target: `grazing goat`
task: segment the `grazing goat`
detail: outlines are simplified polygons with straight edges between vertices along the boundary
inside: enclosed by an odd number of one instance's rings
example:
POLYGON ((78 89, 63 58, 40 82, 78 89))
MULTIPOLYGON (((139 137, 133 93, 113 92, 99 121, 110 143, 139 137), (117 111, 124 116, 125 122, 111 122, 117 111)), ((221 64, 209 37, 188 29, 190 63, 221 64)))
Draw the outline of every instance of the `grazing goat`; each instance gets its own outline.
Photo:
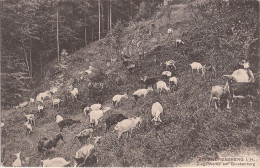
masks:
POLYGON ((212 101, 216 102, 215 103, 215 107, 217 110, 219 105, 220 107, 220 100, 225 100, 227 103, 227 107, 226 107, 228 110, 231 109, 230 106, 229 95, 230 97, 229 87, 227 82, 225 86, 221 85, 217 85, 212 87, 211 92, 209 104, 210 107, 212 101))
POLYGON ((75 123, 81 123, 80 120, 66 119, 61 120, 63 121, 58 122, 58 125, 60 129, 60 132, 62 132, 63 128, 68 127, 74 124, 75 123))
POLYGON ((89 107, 88 106, 84 108, 83 112, 84 112, 86 116, 87 114, 90 110, 100 110, 100 109, 102 105, 100 104, 94 104, 89 107))
POLYGON ((223 77, 227 77, 230 80, 234 80, 236 82, 249 82, 254 83, 255 81, 254 75, 253 74, 251 70, 247 69, 237 69, 239 70, 235 70, 232 74, 233 75, 223 75, 223 77))
POLYGON ((76 88, 72 88, 74 89, 69 90, 71 94, 72 97, 76 100, 79 93, 79 90, 76 88))
POLYGON ((56 147, 58 142, 59 142, 59 140, 65 141, 63 140, 63 136, 61 134, 57 134, 52 140, 49 140, 45 137, 41 139, 38 143, 38 152, 44 152, 44 156, 47 151, 52 149, 56 147))
POLYGON ((127 117, 122 114, 113 114, 107 118, 105 122, 106 124, 106 128, 105 132, 107 132, 111 126, 116 124, 121 121, 125 119, 129 119, 127 117))
POLYGON ((206 75, 205 74, 205 71, 203 71, 203 66, 200 64, 202 63, 194 62, 190 64, 192 70, 192 74, 193 74, 193 70, 197 70, 198 74, 200 69, 202 72, 202 76, 206 75))
POLYGON ((90 126, 91 128, 95 126, 97 126, 98 123, 102 118, 105 112, 109 111, 109 109, 105 109, 103 110, 94 110, 89 113, 90 119, 90 126))
POLYGON ((175 88, 175 92, 178 88, 178 81, 177 77, 174 76, 174 77, 169 78, 169 87, 172 88, 173 88, 174 85, 175 88))
POLYGON ((29 124, 34 125, 35 125, 35 118, 34 114, 30 114, 26 115, 27 114, 23 114, 26 119, 27 120, 29 124))
POLYGON ((27 133, 30 135, 32 131, 32 126, 29 122, 28 120, 27 123, 26 121, 24 125, 26 126, 27 133))
POLYGON ((75 159, 74 166, 75 167, 78 165, 77 160, 77 159, 82 158, 84 158, 86 160, 91 154, 95 152, 94 147, 95 149, 96 144, 100 142, 101 137, 94 137, 94 142, 93 144, 89 144, 85 145, 79 149, 76 153, 75 157, 73 158, 75 159))
POLYGON ((228 85, 228 88, 231 95, 231 102, 233 102, 235 98, 242 99, 249 99, 250 105, 252 108, 252 103, 253 97, 257 97, 258 93, 257 91, 258 87, 256 83, 251 83, 245 82, 233 83, 232 85, 230 80, 228 80, 226 85, 228 85))
POLYGON ((16 110, 20 108, 22 108, 28 105, 30 103, 26 101, 22 103, 21 102, 18 106, 14 107, 16 108, 16 110))
POLYGON ((172 34, 173 33, 173 29, 171 28, 170 27, 167 31, 168 35, 172 34))
POLYGON ((56 122, 57 124, 64 119, 63 118, 61 115, 60 115, 56 115, 56 122))
POLYGON ((180 46, 186 44, 180 39, 176 39, 175 44, 176 42, 176 48, 180 46))
POLYGON ((161 95, 162 90, 166 90, 167 92, 171 89, 168 87, 167 87, 166 83, 163 81, 159 81, 155 84, 157 85, 157 90, 160 95, 161 95))
POLYGON ((47 91, 41 93, 40 92, 36 98, 36 101, 43 102, 43 100, 47 97, 51 97, 51 93, 48 89, 47 91))
POLYGON ((56 104, 59 109, 59 105, 61 101, 61 99, 54 99, 53 98, 52 103, 54 109, 56 104))
POLYGON ((145 98, 149 91, 153 91, 153 88, 149 87, 148 89, 140 89, 134 92, 133 95, 135 99, 135 105, 137 101, 142 95, 144 98, 145 98))
POLYGON ((63 157, 57 157, 57 158, 42 160, 41 159, 42 165, 42 167, 63 167, 67 166, 71 163, 70 161, 66 161, 63 157))
POLYGON ((142 118, 140 117, 132 117, 134 118, 125 119, 117 123, 117 124, 114 128, 115 132, 116 130, 118 134, 118 139, 119 141, 123 133, 127 132, 127 138, 129 133, 129 130, 131 135, 133 128, 135 128, 138 123, 140 122, 140 123, 142 122, 142 118))
POLYGON ((17 158, 16 159, 13 163, 13 165, 12 163, 13 167, 22 167, 20 156, 21 152, 17 152, 19 153, 14 154, 17 158))
MULTIPOLYGON (((153 85, 156 84, 157 80, 158 79, 151 77, 153 78, 148 78, 148 76, 144 76, 144 78, 139 79, 141 80, 141 84, 144 84, 145 86, 146 89, 149 85, 150 86, 153 88, 153 85)), ((142 88, 142 85, 141 86, 142 88)))
POLYGON ((75 158, 74 156, 74 159, 76 163, 76 167, 94 167, 97 163, 98 162, 96 154, 91 153, 86 159, 82 157, 83 158, 75 158))
POLYGON ((30 104, 34 103, 35 99, 34 101, 34 98, 30 98, 29 103, 30 104))
POLYGON ((160 118, 160 114, 163 113, 163 108, 159 102, 155 102, 157 103, 153 103, 152 108, 151 112, 152 110, 152 115, 154 118, 150 121, 155 121, 155 124, 157 124, 157 122, 162 122, 162 120, 160 118))
POLYGON ((93 128, 88 128, 90 129, 86 129, 77 134, 75 137, 76 138, 80 141, 81 144, 85 143, 83 142, 85 141, 89 138, 91 138, 93 134, 93 128))
POLYGON ((39 115, 42 116, 43 116, 43 109, 44 109, 43 105, 39 104, 41 105, 38 105, 37 109, 38 108, 39 115))
POLYGON ((112 99, 113 106, 118 106, 120 101, 122 98, 126 98, 127 100, 128 97, 126 92, 125 94, 121 95, 115 95, 112 99))
POLYGON ((162 74, 162 76, 167 77, 171 77, 172 75, 173 74, 169 71, 163 71, 162 74))
POLYGON ((176 71, 175 61, 171 60, 168 60, 170 61, 166 61, 164 64, 166 65, 166 71, 170 66, 171 68, 171 66, 175 68, 176 71))

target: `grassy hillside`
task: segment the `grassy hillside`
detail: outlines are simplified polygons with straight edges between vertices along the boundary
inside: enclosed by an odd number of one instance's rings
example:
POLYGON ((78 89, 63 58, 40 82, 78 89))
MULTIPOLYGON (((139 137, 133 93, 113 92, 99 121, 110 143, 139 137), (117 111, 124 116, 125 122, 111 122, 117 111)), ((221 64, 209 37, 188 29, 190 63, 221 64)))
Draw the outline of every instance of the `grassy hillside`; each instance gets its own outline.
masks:
POLYGON ((232 103, 232 110, 216 110, 212 107, 208 107, 209 93, 212 86, 226 83, 220 76, 232 73, 234 67, 241 58, 249 59, 253 72, 257 73, 258 47, 258 7, 233 2, 229 4, 216 1, 196 0, 189 3, 180 3, 162 7, 149 20, 138 22, 132 26, 125 28, 120 39, 120 50, 126 49, 138 67, 131 73, 123 66, 120 57, 114 65, 107 65, 107 61, 117 57, 116 50, 109 44, 114 44, 109 37, 96 42, 64 58, 63 64, 68 68, 62 68, 58 66, 50 68, 42 86, 36 92, 45 91, 58 81, 64 84, 55 96, 64 99, 64 93, 68 86, 76 79, 80 77, 79 71, 85 71, 90 65, 100 70, 97 74, 101 76, 108 70, 112 70, 112 74, 103 78, 98 79, 98 75, 89 76, 84 73, 84 81, 74 84, 80 91, 79 101, 74 102, 70 101, 62 104, 61 108, 52 108, 49 99, 46 106, 45 117, 36 119, 36 125, 31 136, 27 136, 25 131, 23 113, 34 113, 37 109, 37 105, 33 104, 21 110, 2 110, 2 118, 8 133, 7 137, 2 137, 2 150, 5 146, 5 165, 10 167, 15 158, 14 154, 22 150, 21 157, 32 157, 29 166, 39 166, 42 155, 37 152, 37 144, 39 139, 44 137, 51 138, 60 131, 55 123, 55 115, 59 114, 67 118, 79 119, 82 123, 73 125, 71 129, 64 129, 63 134, 65 142, 59 142, 55 151, 50 157, 63 157, 67 160, 71 160, 77 150, 81 147, 79 142, 73 137, 80 131, 89 127, 89 119, 82 113, 84 106, 99 102, 107 106, 112 107, 111 99, 114 95, 128 92, 130 99, 124 99, 119 108, 114 108, 106 114, 104 118, 115 113, 122 113, 128 117, 141 116, 144 120, 140 128, 135 129, 131 137, 125 140, 125 134, 122 140, 118 145, 115 140, 117 136, 112 130, 104 137, 104 120, 100 123, 100 127, 96 128, 93 135, 102 135, 101 144, 97 145, 98 166, 174 166, 190 162, 194 158, 205 155, 214 157, 219 152, 229 149, 235 150, 241 147, 252 147, 256 146, 255 134, 251 131, 259 126, 259 104, 257 98, 252 109, 247 102, 232 103), (159 64, 171 59, 176 61, 179 80, 179 90, 168 94, 164 93, 160 96, 156 91, 149 93, 145 99, 141 98, 134 107, 132 93, 140 87, 140 77, 145 75, 159 77, 164 68, 159 64), (196 73, 192 76, 189 64, 194 61, 198 61, 204 64, 215 64, 217 68, 217 78, 212 78, 209 73, 205 79, 196 73), (156 101, 160 102, 165 111, 161 117, 163 123, 156 127, 151 121, 151 106, 156 101), (104 90, 98 94, 88 88, 89 81, 98 81, 104 83, 104 90), (186 42, 184 46, 176 48, 174 41, 177 37, 186 42), (147 32, 152 22, 155 26, 152 37, 147 32), (140 47, 132 46, 130 41, 143 41, 140 47), (114 81, 119 76, 123 79, 123 84, 118 86, 114 81), (137 54, 143 50, 147 53, 141 60, 137 54), (175 30, 170 37, 166 32, 170 27, 175 30), (240 27, 230 35, 230 27, 240 27), (235 19, 240 18, 240 23, 235 19))

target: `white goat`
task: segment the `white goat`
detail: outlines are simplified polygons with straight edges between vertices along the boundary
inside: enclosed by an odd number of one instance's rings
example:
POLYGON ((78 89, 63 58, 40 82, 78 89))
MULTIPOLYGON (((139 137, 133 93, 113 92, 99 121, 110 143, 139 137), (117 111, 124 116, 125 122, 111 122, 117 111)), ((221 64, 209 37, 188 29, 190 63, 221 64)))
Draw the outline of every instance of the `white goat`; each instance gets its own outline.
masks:
POLYGON ((28 115, 24 114, 24 116, 31 125, 35 125, 35 118, 34 114, 26 114, 28 115))
POLYGON ((153 91, 153 89, 154 88, 150 87, 147 89, 140 89, 134 92, 133 95, 135 99, 135 104, 137 102, 138 98, 140 98, 142 96, 145 98, 149 91, 153 91))
MULTIPOLYGON (((79 149, 76 153, 75 158, 85 158, 85 160, 90 156, 92 152, 94 152, 95 145, 100 141, 101 137, 99 136, 100 137, 96 137, 94 138, 94 142, 93 144, 89 144, 85 145, 79 149)), ((78 166, 77 165, 77 162, 75 160, 74 167, 78 166)))
POLYGON ((169 78, 169 86, 172 87, 170 86, 175 85, 177 88, 178 81, 177 77, 174 76, 174 77, 169 78))
POLYGON ((21 152, 14 154, 17 158, 16 159, 13 163, 13 167, 22 167, 20 156, 21 152))
POLYGON ((162 122, 161 118, 160 120, 160 114, 163 113, 163 108, 159 102, 155 102, 157 103, 153 103, 152 108, 151 112, 152 110, 152 115, 154 118, 150 121, 152 121, 159 122, 157 121, 162 122))
POLYGON ((29 104, 35 103, 33 102, 35 101, 34 98, 30 98, 30 99, 29 103, 30 102, 29 104))
POLYGON ((4 127, 5 124, 1 122, 1 128, 4 127))
POLYGON ((100 109, 102 105, 100 104, 94 104, 89 107, 88 106, 84 108, 83 112, 84 112, 86 116, 87 114, 87 112, 91 110, 100 110, 100 109))
POLYGON ((173 33, 173 29, 171 28, 170 27, 167 31, 168 35, 172 34, 173 33))
POLYGON ((61 115, 57 115, 56 118, 56 123, 58 123, 63 120, 63 117, 61 115))
POLYGON ((26 129, 29 135, 31 134, 32 130, 32 126, 29 122, 28 120, 24 125, 26 126, 26 129))
POLYGON ((116 130, 118 134, 118 139, 119 141, 121 137, 124 132, 127 132, 127 136, 128 138, 129 130, 131 134, 134 127, 135 128, 138 123, 141 122, 142 122, 142 118, 140 117, 132 117, 134 118, 125 119, 117 123, 117 124, 114 128, 115 132, 116 130))
POLYGON ((230 94, 229 91, 229 86, 227 82, 225 86, 221 85, 217 85, 212 87, 211 92, 209 104, 210 107, 212 101, 216 102, 215 103, 215 107, 217 110, 219 105, 220 107, 220 99, 225 99, 227 102, 227 107, 225 108, 230 109, 231 109, 230 106, 230 102, 228 98, 228 94, 230 94))
POLYGON ((37 108, 38 108, 38 112, 42 114, 43 113, 43 109, 44 109, 43 105, 39 104, 37 108))
POLYGON ((70 90, 70 92, 73 97, 73 98, 77 99, 77 94, 78 96, 79 92, 77 88, 73 88, 75 89, 70 90))
POLYGON ((126 98, 127 100, 128 97, 126 92, 125 94, 121 95, 116 95, 112 98, 112 102, 114 106, 117 106, 122 98, 126 98))
POLYGON ((171 60, 165 62, 166 67, 166 71, 168 67, 173 66, 175 69, 176 71, 175 61, 171 60))
POLYGON ((26 101, 22 103, 21 102, 18 106, 14 107, 17 109, 22 108, 28 105, 29 103, 30 102, 26 101))
POLYGON ((90 119, 90 127, 92 127, 97 126, 98 123, 102 118, 104 114, 104 113, 108 111, 108 109, 104 109, 106 110, 94 110, 89 113, 90 119))
POLYGON ((47 91, 41 93, 40 92, 36 98, 36 101, 43 102, 43 100, 47 97, 51 97, 51 93, 48 89, 47 91))
POLYGON ((202 72, 202 76, 206 75, 205 74, 205 71, 203 71, 203 66, 200 64, 202 63, 194 62, 190 64, 192 70, 192 74, 193 74, 193 70, 197 70, 198 74, 200 69, 202 72))
POLYGON ((157 90, 160 95, 161 95, 162 90, 166 90, 167 92, 171 89, 168 87, 167 87, 166 83, 163 81, 159 81, 155 84, 157 85, 157 90))
POLYGON ((169 71, 163 71, 162 74, 162 76, 171 77, 172 73, 169 71))
POLYGON ((176 42, 176 47, 180 46, 182 44, 186 44, 180 39, 176 39, 175 44, 176 42))
POLYGON ((70 163, 70 161, 66 161, 63 157, 56 157, 58 158, 49 159, 49 158, 45 160, 41 160, 42 164, 42 167, 64 167, 69 165, 70 163))
POLYGON ((255 82, 255 79, 253 74, 251 70, 247 69, 237 69, 239 70, 235 70, 232 74, 233 75, 223 75, 223 77, 228 77, 226 78, 231 79, 235 81, 236 82, 244 82, 248 83, 249 82, 253 82, 251 83, 255 82))
POLYGON ((61 101, 61 99, 54 99, 52 101, 53 107, 54 109, 55 105, 57 105, 59 109, 59 105, 61 101))

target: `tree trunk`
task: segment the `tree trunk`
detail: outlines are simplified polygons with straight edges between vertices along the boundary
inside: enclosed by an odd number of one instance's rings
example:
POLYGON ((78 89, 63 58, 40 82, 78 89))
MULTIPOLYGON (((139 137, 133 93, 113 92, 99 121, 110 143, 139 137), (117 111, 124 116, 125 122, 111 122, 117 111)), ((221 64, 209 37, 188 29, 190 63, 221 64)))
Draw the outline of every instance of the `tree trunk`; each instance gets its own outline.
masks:
POLYGON ((103 0, 100 0, 101 4, 100 2, 101 8, 101 31, 102 29, 101 34, 101 36, 103 32, 104 34, 104 7, 103 0))
POLYGON ((32 79, 32 71, 33 73, 32 66, 32 47, 31 38, 31 34, 29 38, 30 40, 30 76, 32 79))
POLYGON ((112 29, 112 1, 110 0, 110 32, 112 29))
POLYGON ((94 41, 94 37, 93 26, 92 27, 92 43, 94 41))
POLYGON ((87 45, 87 36, 86 38, 87 34, 86 23, 86 14, 84 10, 84 25, 85 23, 84 27, 85 31, 83 32, 85 32, 84 36, 85 46, 87 45))
POLYGON ((58 13, 59 15, 58 6, 57 9, 57 52, 58 56, 57 54, 58 62, 58 64, 60 59, 59 52, 59 32, 58 25, 59 27, 58 22, 58 13))
POLYGON ((30 75, 31 77, 29 64, 28 62, 28 59, 25 48, 23 41, 22 43, 25 57, 25 61, 27 68, 29 77, 30 75))
POLYGON ((100 19, 101 21, 100 8, 100 0, 98 0, 98 6, 99 20, 99 41, 100 39, 100 35, 101 27, 101 23, 100 19))
POLYGON ((107 15, 108 16, 107 20, 108 18, 107 23, 107 27, 108 33, 110 31, 109 28, 109 21, 110 23, 109 18, 110 20, 109 14, 110 16, 109 11, 109 7, 110 3, 109 0, 107 4, 108 4, 107 10, 108 8, 107 15))

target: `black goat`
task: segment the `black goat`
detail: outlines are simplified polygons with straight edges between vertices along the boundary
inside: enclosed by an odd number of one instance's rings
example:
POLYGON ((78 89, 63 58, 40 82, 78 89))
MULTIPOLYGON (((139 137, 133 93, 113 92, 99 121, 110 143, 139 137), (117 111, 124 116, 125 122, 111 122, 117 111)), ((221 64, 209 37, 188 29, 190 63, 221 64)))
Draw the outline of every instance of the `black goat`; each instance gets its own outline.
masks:
POLYGON ((45 155, 45 152, 51 149, 56 147, 59 140, 65 141, 63 140, 63 136, 61 134, 57 134, 56 137, 51 140, 49 140, 45 137, 41 139, 38 143, 38 152, 44 152, 45 155))
POLYGON ((152 86, 152 88, 154 84, 155 85, 157 81, 157 79, 152 77, 153 78, 148 78, 146 75, 143 79, 142 77, 141 80, 142 84, 141 82, 141 88, 143 83, 145 86, 146 89, 148 86, 152 86))
POLYGON ((108 131, 111 126, 116 124, 121 121, 125 119, 127 119, 127 117, 122 114, 113 114, 107 118, 106 121, 106 133, 108 131))
POLYGON ((61 133, 64 127, 68 127, 74 124, 75 123, 81 123, 80 120, 66 119, 63 120, 58 123, 59 129, 60 127, 60 131, 61 133))
POLYGON ((97 163, 98 162, 97 157, 95 154, 92 154, 86 158, 75 158, 74 156, 74 160, 75 160, 77 164, 76 167, 94 167, 97 163))
POLYGON ((251 108, 252 107, 252 103, 253 97, 257 97, 258 93, 257 88, 258 90, 258 85, 255 81, 255 83, 248 83, 240 82, 231 84, 229 79, 228 81, 231 97, 232 102, 233 102, 235 98, 248 98, 250 103, 251 108))

